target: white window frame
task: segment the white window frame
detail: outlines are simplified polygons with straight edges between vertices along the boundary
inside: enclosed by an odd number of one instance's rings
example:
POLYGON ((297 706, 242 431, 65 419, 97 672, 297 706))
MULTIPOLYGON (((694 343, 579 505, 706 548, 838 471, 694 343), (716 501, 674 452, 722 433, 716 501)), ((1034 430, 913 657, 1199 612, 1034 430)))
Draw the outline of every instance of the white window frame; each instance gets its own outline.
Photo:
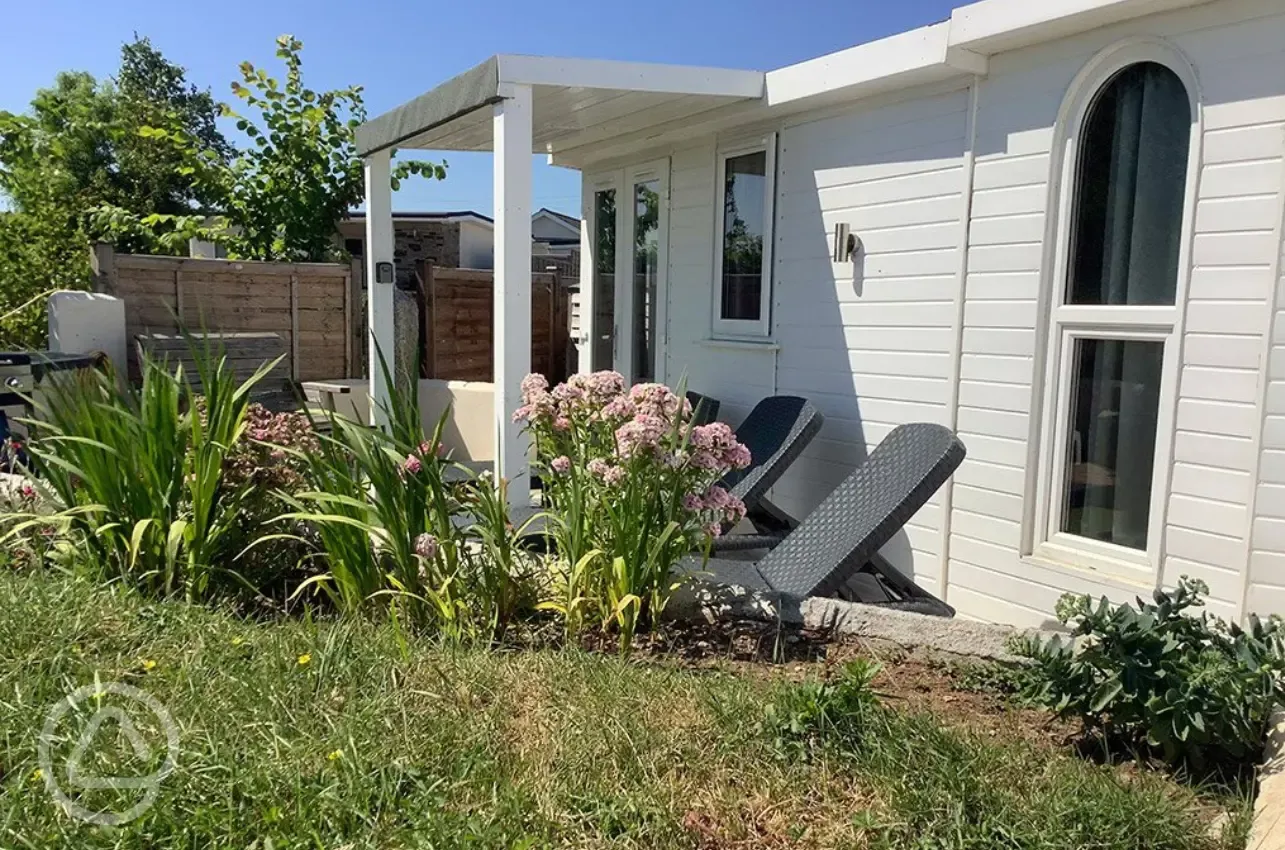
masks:
POLYGON ((1042 340, 1037 340, 1037 356, 1045 357, 1039 440, 1033 441, 1029 465, 1035 477, 1033 511, 1028 508, 1023 550, 1043 563, 1095 571, 1114 577, 1155 584, 1161 575, 1181 362, 1181 345, 1192 262, 1195 210, 1201 163, 1202 117, 1199 85, 1191 63, 1167 41, 1146 38, 1128 40, 1103 51, 1080 72, 1059 114, 1050 197, 1056 204, 1056 214, 1049 217, 1046 245, 1055 246, 1042 283, 1046 321, 1042 340), (1173 71, 1185 86, 1191 102, 1192 123, 1174 305, 1156 306, 1067 305, 1080 148, 1085 121, 1100 92, 1126 67, 1152 61, 1173 71), (1157 341, 1164 345, 1146 551, 1061 532, 1067 466, 1074 345, 1078 339, 1157 341))
POLYGON ((770 336, 773 283, 773 244, 775 236, 775 207, 777 144, 777 133, 771 132, 753 139, 727 145, 720 145, 716 153, 714 256, 711 300, 712 308, 712 336, 717 339, 762 339, 770 336), (766 153, 765 171, 764 226, 760 315, 758 321, 722 319, 722 294, 726 166, 728 159, 758 152, 766 153))
MULTIPOLYGON (((580 286, 581 331, 579 361, 579 372, 586 373, 593 371, 593 354, 597 336, 603 331, 597 325, 596 285, 597 249, 596 240, 597 228, 595 196, 600 191, 615 191, 617 204, 616 263, 617 276, 620 264, 619 206, 623 195, 623 171, 586 175, 582 182, 582 216, 580 286)), ((606 368, 614 368, 618 359, 619 331, 618 321, 613 311, 612 324, 612 363, 606 368)), ((618 292, 620 282, 617 277, 616 286, 618 292)))

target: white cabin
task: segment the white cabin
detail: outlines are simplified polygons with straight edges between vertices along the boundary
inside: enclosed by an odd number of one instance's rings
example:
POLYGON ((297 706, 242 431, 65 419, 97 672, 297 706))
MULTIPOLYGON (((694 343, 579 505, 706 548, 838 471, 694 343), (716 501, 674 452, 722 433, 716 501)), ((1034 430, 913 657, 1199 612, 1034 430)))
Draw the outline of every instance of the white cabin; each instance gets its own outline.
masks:
MULTIPOLYGON (((959 9, 945 22, 765 73, 501 55, 362 128, 358 143, 378 179, 391 146, 495 151, 497 323, 497 462, 505 475, 521 477, 525 445, 508 419, 529 347, 530 156, 535 150, 583 173, 582 286, 590 328, 580 344, 583 369, 617 368, 633 379, 678 383, 722 401, 721 417, 734 424, 763 396, 806 395, 826 416, 825 428, 773 493, 774 503, 805 515, 898 423, 929 420, 956 428, 969 453, 955 476, 884 551, 884 555, 967 617, 1024 625, 1045 624, 1067 590, 1127 599, 1190 574, 1210 585, 1210 610, 1227 618, 1285 612, 1285 326, 1282 266, 1285 171, 1285 1, 1272 0, 985 0, 959 9)), ((372 333, 382 334, 380 290, 372 286, 372 333)), ((368 219, 379 239, 380 190, 376 185, 368 219)))

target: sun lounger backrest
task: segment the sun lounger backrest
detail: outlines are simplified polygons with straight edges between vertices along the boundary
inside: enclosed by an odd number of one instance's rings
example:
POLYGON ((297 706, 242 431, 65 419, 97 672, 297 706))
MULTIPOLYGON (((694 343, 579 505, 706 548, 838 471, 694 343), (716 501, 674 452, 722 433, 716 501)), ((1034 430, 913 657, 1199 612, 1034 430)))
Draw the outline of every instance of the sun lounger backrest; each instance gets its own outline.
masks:
POLYGON ((774 590, 800 596, 832 596, 854 571, 861 569, 931 497, 959 466, 965 456, 965 445, 948 429, 936 424, 919 423, 897 426, 864 462, 846 479, 810 515, 758 564, 759 571, 774 590))
POLYGON ((773 396, 760 401, 736 431, 737 439, 751 451, 751 464, 747 469, 730 472, 721 483, 752 509, 799 456, 821 428, 824 418, 807 399, 791 396, 773 396))

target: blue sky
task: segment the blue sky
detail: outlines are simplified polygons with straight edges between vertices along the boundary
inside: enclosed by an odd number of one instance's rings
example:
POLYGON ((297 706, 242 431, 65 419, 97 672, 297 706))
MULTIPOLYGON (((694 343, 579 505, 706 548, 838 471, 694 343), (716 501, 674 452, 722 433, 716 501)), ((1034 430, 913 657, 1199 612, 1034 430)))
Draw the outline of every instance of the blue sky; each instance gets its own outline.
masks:
MULTIPOLYGON (((119 46, 136 32, 150 37, 166 56, 187 68, 189 79, 224 99, 239 62, 247 59, 268 69, 280 68, 273 55, 275 36, 290 32, 304 41, 305 80, 313 89, 363 84, 371 116, 415 96, 495 53, 521 53, 709 65, 767 70, 949 17, 952 0, 653 0, 649 3, 575 0, 428 0, 337 2, 333 0, 266 0, 224 3, 143 2, 139 0, 42 0, 8 4, 5 14, 6 40, 0 55, 0 109, 23 111, 37 88, 48 85, 59 70, 76 69, 106 77, 117 67, 119 46)), ((450 166, 446 182, 409 181, 393 200, 400 210, 471 209, 491 213, 490 154, 445 154, 450 166)), ((579 174, 538 163, 535 175, 534 204, 576 213, 579 205, 579 174)))

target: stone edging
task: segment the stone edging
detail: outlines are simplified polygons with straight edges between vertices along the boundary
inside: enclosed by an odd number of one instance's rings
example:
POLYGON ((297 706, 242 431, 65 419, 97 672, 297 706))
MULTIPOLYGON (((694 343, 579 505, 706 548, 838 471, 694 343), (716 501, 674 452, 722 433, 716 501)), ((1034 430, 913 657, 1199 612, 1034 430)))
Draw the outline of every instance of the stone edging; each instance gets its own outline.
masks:
POLYGON ((1264 752, 1264 759, 1258 770, 1258 792, 1254 807, 1253 823, 1246 850, 1282 850, 1285 846, 1285 708, 1278 707, 1272 716, 1264 752))
POLYGON ((836 634, 882 641, 909 649, 922 648, 941 653, 1007 662, 1019 660, 1006 647, 1007 640, 1019 631, 1011 627, 953 618, 941 618, 830 598, 800 598, 774 593, 753 593, 742 589, 700 585, 679 589, 671 600, 665 615, 679 619, 749 619, 831 631, 836 634))

